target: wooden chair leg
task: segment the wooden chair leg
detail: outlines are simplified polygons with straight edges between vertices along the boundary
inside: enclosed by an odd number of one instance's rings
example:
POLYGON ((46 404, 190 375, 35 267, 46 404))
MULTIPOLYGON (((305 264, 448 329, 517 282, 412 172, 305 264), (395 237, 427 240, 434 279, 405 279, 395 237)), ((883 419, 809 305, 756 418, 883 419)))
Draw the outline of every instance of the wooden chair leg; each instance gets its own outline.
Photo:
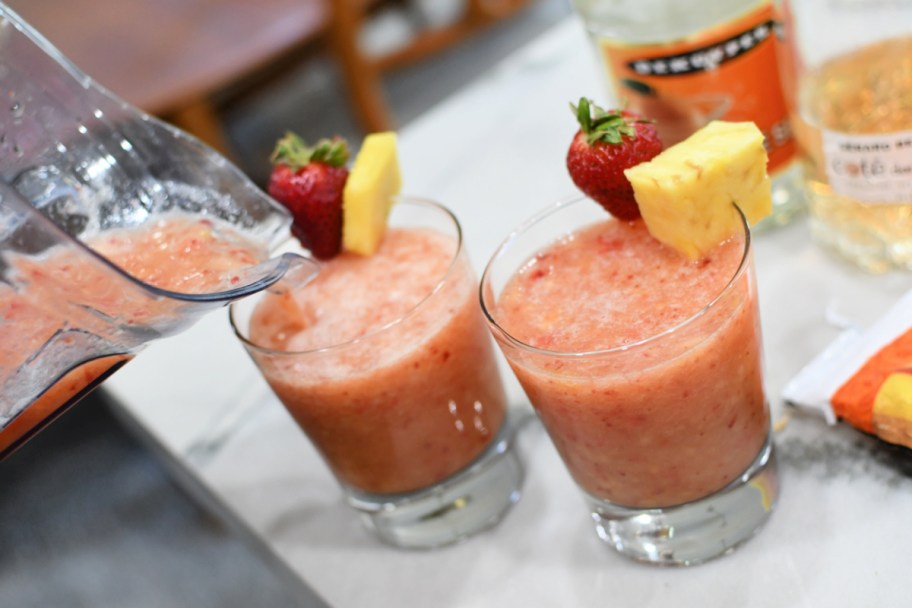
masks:
POLYGON ((420 33, 402 48, 394 50, 376 59, 375 64, 377 71, 381 73, 409 65, 454 46, 465 39, 480 27, 480 23, 467 16, 453 24, 420 33))
POLYGON ((208 99, 200 99, 189 103, 171 112, 164 118, 176 126, 192 134, 228 158, 232 158, 231 149, 224 131, 217 111, 213 103, 208 99))
POLYGON ((506 18, 521 9, 529 5, 530 0, 468 0, 468 14, 473 15, 476 20, 494 20, 506 18))
POLYGON ((346 85, 351 95, 355 112, 362 127, 368 132, 387 130, 394 127, 394 120, 385 98, 382 82, 383 72, 413 63, 452 46, 483 28, 511 15, 529 4, 531 0, 465 0, 465 9, 460 19, 451 25, 421 33, 403 48, 379 57, 368 57, 362 53, 358 43, 358 35, 367 16, 370 0, 332 0, 330 27, 330 38, 341 67, 346 85))
POLYGON ((404 66, 451 47, 483 29, 529 5, 530 0, 466 0, 464 10, 460 18, 450 25, 421 33, 406 46, 376 59, 377 71, 381 73, 404 66))
POLYGON ((363 0, 333 0, 330 28, 330 38, 341 67, 346 86, 350 92, 356 115, 363 129, 367 132, 385 131, 394 128, 394 122, 384 94, 381 75, 374 60, 362 53, 358 41, 358 35, 365 17, 363 0))

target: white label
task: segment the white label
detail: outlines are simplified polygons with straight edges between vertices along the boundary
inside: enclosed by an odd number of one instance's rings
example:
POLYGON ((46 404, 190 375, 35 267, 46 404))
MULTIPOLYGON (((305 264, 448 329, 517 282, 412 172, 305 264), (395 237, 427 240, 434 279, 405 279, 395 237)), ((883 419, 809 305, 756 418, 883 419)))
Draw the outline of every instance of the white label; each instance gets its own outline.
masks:
POLYGON ((869 203, 912 203, 912 131, 871 135, 849 135, 823 130, 822 134, 826 173, 833 191, 838 194, 869 203))

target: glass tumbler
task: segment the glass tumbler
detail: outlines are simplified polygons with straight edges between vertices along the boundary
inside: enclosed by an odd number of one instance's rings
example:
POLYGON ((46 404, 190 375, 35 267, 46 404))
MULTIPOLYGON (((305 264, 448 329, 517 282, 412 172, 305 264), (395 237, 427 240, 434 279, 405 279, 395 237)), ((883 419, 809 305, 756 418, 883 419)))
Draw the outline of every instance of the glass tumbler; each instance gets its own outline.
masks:
POLYGON ((324 264, 314 282, 294 292, 261 294, 232 305, 230 317, 236 333, 268 383, 332 470, 348 501, 381 540, 400 547, 425 548, 449 544, 497 523, 519 498, 523 473, 514 449, 505 395, 495 358, 495 350, 478 306, 476 277, 463 247, 460 225, 450 211, 431 201, 402 198, 393 207, 386 237, 379 251, 368 259, 345 254, 324 264), (306 327, 306 342, 281 339, 306 327), (327 321, 326 309, 331 307, 333 322, 327 321))
MULTIPOLYGON (((518 227, 496 251, 482 276, 481 299, 489 326, 590 509, 598 535, 623 555, 645 562, 682 565, 698 563, 723 554, 753 535, 769 517, 778 493, 768 407, 762 384, 761 341, 749 231, 746 221, 735 245, 728 249, 732 275, 720 274, 721 291, 705 302, 695 302, 696 313, 671 327, 661 327, 645 338, 602 350, 557 348, 551 336, 534 337, 515 322, 526 313, 555 328, 568 324, 558 309, 591 318, 611 317, 615 307, 640 306, 638 321, 665 316, 676 302, 654 299, 622 302, 603 297, 625 279, 640 281, 640 293, 650 298, 659 281, 675 281, 661 272, 655 277, 624 272, 613 281, 600 280, 586 270, 595 256, 636 256, 635 248, 604 239, 589 241, 607 249, 562 258, 553 244, 584 241, 583 231, 606 222, 618 222, 592 201, 582 197, 552 206, 518 227), (511 297, 514 303, 519 288, 525 301, 535 297, 535 310, 503 304, 511 297), (544 297, 531 293, 544 275, 554 275, 544 297)), ((622 331, 622 327, 606 330, 601 321, 579 331, 588 334, 622 331)))

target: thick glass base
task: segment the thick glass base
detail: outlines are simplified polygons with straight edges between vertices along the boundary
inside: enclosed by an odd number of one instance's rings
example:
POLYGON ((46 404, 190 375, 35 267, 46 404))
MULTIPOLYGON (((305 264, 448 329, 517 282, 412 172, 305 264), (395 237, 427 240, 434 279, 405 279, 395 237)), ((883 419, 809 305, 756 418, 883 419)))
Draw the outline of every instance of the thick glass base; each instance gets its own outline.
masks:
POLYGON ((703 562, 727 553, 754 535, 768 519, 778 499, 778 479, 772 442, 768 437, 767 442, 752 465, 735 481, 711 496, 675 507, 654 509, 632 509, 618 506, 586 495, 598 535, 622 554, 636 560, 662 565, 691 565, 703 562))
POLYGON ((353 492, 348 495, 349 503, 361 513, 366 526, 383 541, 397 547, 423 549, 438 547, 462 540, 499 522, 513 504, 519 500, 524 476, 522 467, 513 445, 513 432, 506 423, 505 428, 484 454, 465 470, 434 486, 414 493, 392 496, 382 496, 353 492))

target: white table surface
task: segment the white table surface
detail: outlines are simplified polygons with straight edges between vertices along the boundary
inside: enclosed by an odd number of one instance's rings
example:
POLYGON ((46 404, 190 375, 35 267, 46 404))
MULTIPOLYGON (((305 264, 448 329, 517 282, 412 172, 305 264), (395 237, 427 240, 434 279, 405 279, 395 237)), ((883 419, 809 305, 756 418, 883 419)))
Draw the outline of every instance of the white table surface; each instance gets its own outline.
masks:
MULTIPOLYGON (((828 427, 821 419, 795 412, 781 403, 783 384, 839 333, 828 319, 843 318, 864 326, 886 310, 912 283, 909 274, 865 275, 811 245, 803 217, 787 227, 756 236, 755 247, 766 355, 766 379, 775 421, 788 422, 776 435, 783 492, 776 511, 761 534, 729 556, 691 569, 657 568, 627 561, 596 538, 583 501, 537 421, 522 430, 519 445, 527 472, 523 498, 497 528, 456 546, 434 551, 401 551, 383 545, 363 529, 319 457, 266 386, 231 333, 225 311, 214 312, 186 333, 154 344, 105 383, 108 390, 137 421, 332 606, 538 607, 575 606, 907 606, 908 547, 912 541, 912 458, 843 426, 828 427), (192 445, 238 417, 245 423, 207 458, 187 457, 192 445)), ((479 271, 497 245, 519 222, 552 201, 575 193, 564 167, 564 156, 575 126, 568 104, 583 95, 604 100, 603 81, 580 24, 571 17, 399 134, 406 193, 432 197, 454 209, 464 226, 468 251, 479 271)), ((509 390, 517 407, 528 407, 516 381, 507 375, 509 390)))

